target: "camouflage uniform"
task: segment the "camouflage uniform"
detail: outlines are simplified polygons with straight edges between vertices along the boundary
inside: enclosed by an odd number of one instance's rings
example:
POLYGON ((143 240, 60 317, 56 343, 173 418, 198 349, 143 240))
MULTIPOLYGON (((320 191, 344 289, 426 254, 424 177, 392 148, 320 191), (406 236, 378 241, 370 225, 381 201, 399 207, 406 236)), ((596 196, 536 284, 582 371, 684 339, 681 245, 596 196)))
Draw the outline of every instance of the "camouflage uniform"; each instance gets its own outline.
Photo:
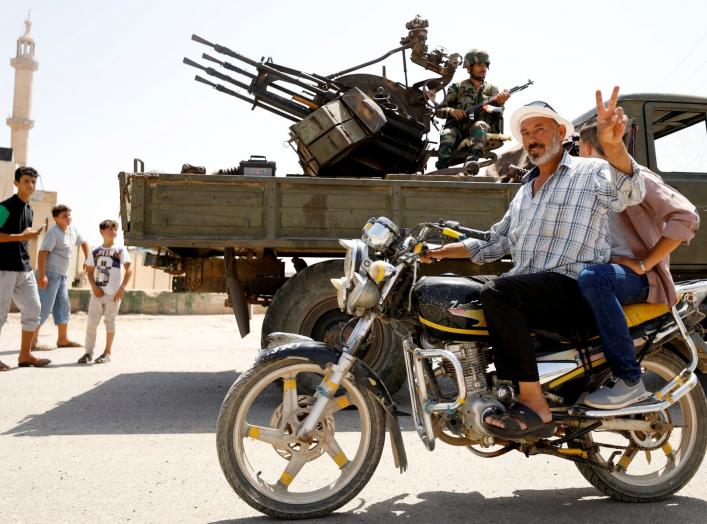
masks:
POLYGON ((466 110, 480 103, 484 100, 499 93, 499 89, 494 85, 487 83, 483 83, 477 92, 469 78, 451 86, 442 104, 441 108, 437 110, 435 116, 447 119, 443 130, 440 135, 440 142, 438 155, 437 168, 444 168, 450 165, 454 151, 463 139, 470 138, 473 145, 480 144, 482 150, 486 133, 480 122, 486 122, 490 127, 491 132, 497 133, 501 131, 499 127, 499 118, 496 114, 488 113, 482 110, 477 112, 475 121, 467 119, 460 121, 448 116, 452 109, 466 110))

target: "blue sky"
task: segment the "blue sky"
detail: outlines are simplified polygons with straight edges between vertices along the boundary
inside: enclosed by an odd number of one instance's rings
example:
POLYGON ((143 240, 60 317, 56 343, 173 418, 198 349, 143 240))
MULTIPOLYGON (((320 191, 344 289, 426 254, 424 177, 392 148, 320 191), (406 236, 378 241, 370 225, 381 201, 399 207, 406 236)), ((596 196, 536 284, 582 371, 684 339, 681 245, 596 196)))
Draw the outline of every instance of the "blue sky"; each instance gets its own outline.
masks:
MULTIPOLYGON (((147 168, 176 173, 184 162, 205 165, 209 171, 236 165, 253 154, 262 154, 278 162, 278 174, 300 172, 294 153, 283 143, 288 137, 288 122, 193 82, 195 70, 181 64, 183 55, 196 59, 207 50, 189 39, 193 32, 255 58, 271 56, 276 62, 325 75, 380 55, 397 46, 406 22, 418 13, 430 21, 428 44, 462 53, 472 47, 488 48, 493 64, 487 79, 501 87, 510 87, 532 78, 536 85, 510 99, 506 118, 516 107, 536 99, 546 100, 571 119, 590 108, 596 87, 608 92, 617 83, 624 92, 671 92, 707 96, 707 2, 685 1, 670 4, 656 1, 530 2, 470 3, 466 12, 441 2, 447 8, 434 10, 431 2, 289 2, 45 1, 4 0, 0 21, 0 115, 10 115, 14 71, 9 64, 28 9, 32 8, 32 34, 36 40, 39 69, 35 74, 32 118, 37 122, 30 135, 29 160, 43 175, 44 189, 59 191, 59 199, 74 208, 75 223, 93 241, 98 241, 97 222, 118 215, 117 172, 131 170, 133 157, 143 158, 147 168)), ((402 81, 399 54, 388 60, 388 76, 402 81)), ((415 65, 409 65, 411 81, 430 76, 415 65)), ((2 126, 0 145, 9 146, 9 128, 2 126)), ((380 73, 380 65, 370 71, 380 73)))

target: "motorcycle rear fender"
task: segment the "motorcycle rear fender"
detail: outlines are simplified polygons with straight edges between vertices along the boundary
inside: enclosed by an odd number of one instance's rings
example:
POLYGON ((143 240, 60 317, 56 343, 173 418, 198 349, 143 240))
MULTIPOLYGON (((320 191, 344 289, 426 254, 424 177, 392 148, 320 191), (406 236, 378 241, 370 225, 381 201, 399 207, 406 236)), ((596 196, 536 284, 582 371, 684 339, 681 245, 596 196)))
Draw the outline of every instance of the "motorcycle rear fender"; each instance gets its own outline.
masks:
MULTIPOLYGON (((385 411, 386 424, 390 434, 395 466, 402 472, 407 469, 407 460, 395 404, 385 386, 375 372, 360 359, 356 360, 351 372, 357 385, 365 388, 372 393, 385 411)), ((327 365, 337 363, 342 352, 322 342, 311 340, 301 340, 261 350, 255 362, 266 363, 288 359, 297 359, 306 360, 318 364, 322 369, 326 369, 327 365)))

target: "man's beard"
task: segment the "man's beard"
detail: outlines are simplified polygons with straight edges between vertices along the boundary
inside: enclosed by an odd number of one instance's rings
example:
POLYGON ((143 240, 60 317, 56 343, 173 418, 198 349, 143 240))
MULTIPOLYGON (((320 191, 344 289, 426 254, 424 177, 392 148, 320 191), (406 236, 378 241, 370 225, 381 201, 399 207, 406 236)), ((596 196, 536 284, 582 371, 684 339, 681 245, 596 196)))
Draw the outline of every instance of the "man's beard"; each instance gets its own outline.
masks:
POLYGON ((562 143, 557 137, 557 135, 553 135, 552 141, 549 145, 545 146, 545 152, 541 155, 539 155, 530 151, 530 147, 536 143, 529 144, 527 152, 529 161, 535 165, 541 165, 546 163, 557 155, 562 149, 562 143))

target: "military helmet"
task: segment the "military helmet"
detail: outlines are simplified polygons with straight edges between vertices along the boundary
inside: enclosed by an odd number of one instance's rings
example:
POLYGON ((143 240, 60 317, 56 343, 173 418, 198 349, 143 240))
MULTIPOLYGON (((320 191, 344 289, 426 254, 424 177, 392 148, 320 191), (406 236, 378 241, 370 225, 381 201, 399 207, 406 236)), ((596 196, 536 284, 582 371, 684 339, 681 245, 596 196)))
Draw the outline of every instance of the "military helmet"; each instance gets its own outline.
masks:
POLYGON ((465 54, 464 59, 464 64, 466 67, 466 64, 472 65, 480 63, 484 63, 488 66, 490 66, 490 60, 488 52, 484 50, 476 49, 471 49, 465 54))

